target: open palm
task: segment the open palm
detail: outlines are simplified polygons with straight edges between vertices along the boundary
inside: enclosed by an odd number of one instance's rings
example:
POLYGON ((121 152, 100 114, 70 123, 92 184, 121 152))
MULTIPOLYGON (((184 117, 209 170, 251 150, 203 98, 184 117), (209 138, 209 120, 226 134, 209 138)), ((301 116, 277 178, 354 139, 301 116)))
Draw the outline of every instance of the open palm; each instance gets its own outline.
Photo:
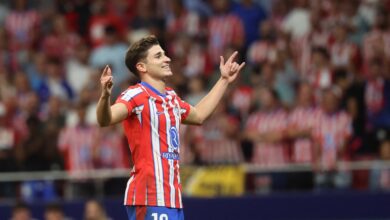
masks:
POLYGON ((238 64, 238 63, 234 61, 238 53, 236 50, 228 59, 225 64, 224 57, 222 56, 220 56, 220 65, 221 77, 227 79, 229 83, 235 80, 238 75, 238 74, 244 66, 245 64, 245 62, 238 64))

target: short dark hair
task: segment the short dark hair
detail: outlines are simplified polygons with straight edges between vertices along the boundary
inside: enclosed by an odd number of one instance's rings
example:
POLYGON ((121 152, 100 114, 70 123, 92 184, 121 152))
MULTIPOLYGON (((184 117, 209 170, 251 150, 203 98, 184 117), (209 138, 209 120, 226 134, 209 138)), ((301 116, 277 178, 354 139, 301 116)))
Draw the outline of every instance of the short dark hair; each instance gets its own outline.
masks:
POLYGON ((136 42, 131 45, 127 51, 125 59, 125 63, 127 67, 131 72, 139 77, 139 74, 136 65, 141 59, 145 59, 147 55, 147 51, 153 46, 155 45, 159 45, 159 42, 157 38, 153 35, 149 35, 149 36, 143 38, 136 42))
POLYGON ((312 53, 318 53, 323 57, 328 60, 330 59, 330 55, 328 50, 324 47, 318 46, 312 48, 312 53))
POLYGON ((30 211, 30 209, 28 205, 24 202, 23 201, 19 201, 13 206, 12 211, 12 213, 15 213, 21 210, 25 210, 30 211))
POLYGON ((61 208, 60 204, 56 203, 49 203, 45 206, 45 210, 46 214, 48 212, 54 212, 63 213, 62 206, 61 208))

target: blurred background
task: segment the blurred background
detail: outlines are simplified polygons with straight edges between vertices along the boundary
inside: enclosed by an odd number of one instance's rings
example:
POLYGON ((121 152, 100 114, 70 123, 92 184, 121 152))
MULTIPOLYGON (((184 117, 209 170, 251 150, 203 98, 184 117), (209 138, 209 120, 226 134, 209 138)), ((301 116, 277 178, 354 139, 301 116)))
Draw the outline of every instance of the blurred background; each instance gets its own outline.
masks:
POLYGON ((390 31, 389 0, 160 0, 0 0, 0 219, 125 219, 126 213, 122 204, 124 191, 132 163, 121 125, 104 128, 97 127, 95 109, 100 93, 100 72, 107 63, 112 69, 115 83, 113 99, 130 85, 137 83, 137 78, 127 70, 124 61, 126 51, 130 44, 149 34, 155 34, 172 61, 171 68, 174 73, 168 84, 185 100, 194 105, 207 93, 219 77, 219 55, 227 57, 234 51, 239 51, 239 60, 247 63, 239 78, 232 84, 214 114, 200 127, 182 126, 180 151, 185 212, 186 219, 390 219, 390 31))

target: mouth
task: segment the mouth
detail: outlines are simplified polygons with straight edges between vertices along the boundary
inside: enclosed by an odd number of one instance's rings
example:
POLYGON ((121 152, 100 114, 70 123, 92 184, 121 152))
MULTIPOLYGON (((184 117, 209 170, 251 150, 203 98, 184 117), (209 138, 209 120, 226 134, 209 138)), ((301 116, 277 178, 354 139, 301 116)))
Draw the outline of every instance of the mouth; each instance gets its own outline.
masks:
POLYGON ((169 65, 164 65, 166 66, 161 67, 166 70, 171 71, 171 69, 169 65))

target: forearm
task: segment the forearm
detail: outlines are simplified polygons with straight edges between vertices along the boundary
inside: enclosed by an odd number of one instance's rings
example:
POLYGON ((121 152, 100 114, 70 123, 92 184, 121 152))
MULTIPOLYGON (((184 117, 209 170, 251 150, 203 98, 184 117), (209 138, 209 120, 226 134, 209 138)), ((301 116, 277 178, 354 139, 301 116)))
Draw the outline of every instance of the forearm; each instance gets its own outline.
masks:
POLYGON ((209 117, 216 107, 223 96, 226 90, 229 83, 228 80, 224 79, 225 78, 220 78, 208 94, 195 106, 198 118, 202 122, 209 117))
POLYGON ((97 106, 97 120, 99 125, 103 127, 103 126, 107 126, 111 124, 112 115, 111 113, 111 109, 110 104, 111 106, 110 100, 110 96, 106 95, 102 95, 99 99, 97 106))

